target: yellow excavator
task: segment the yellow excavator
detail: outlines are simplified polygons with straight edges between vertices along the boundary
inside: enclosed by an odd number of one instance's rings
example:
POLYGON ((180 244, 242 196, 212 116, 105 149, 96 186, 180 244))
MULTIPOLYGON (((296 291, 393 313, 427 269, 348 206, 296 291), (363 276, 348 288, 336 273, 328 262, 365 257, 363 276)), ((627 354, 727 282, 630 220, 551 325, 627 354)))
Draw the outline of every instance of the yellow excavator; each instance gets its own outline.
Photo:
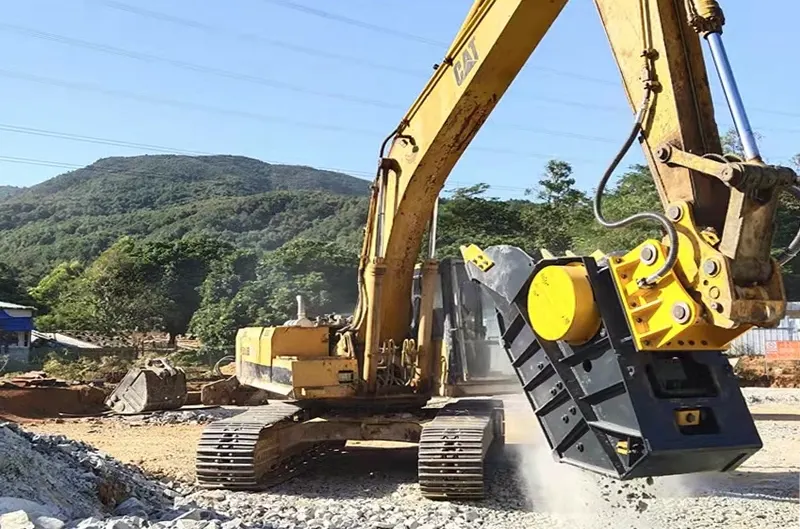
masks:
MULTIPOLYGON (((772 255, 773 226, 780 193, 800 194, 794 171, 762 162, 723 44, 724 12, 713 0, 594 0, 634 115, 632 129, 599 183, 594 202, 595 220, 610 230, 637 222, 655 222, 663 228, 664 238, 647 240, 626 252, 577 256, 530 255, 520 248, 500 245, 484 249, 464 243, 459 271, 467 280, 455 284, 457 304, 470 287, 487 300, 500 343, 555 457, 561 462, 620 479, 736 469, 763 445, 724 352, 730 341, 753 327, 772 327, 784 316, 786 304, 781 268, 800 249, 800 233, 783 253, 772 255), (664 212, 644 212, 622 220, 607 220, 601 211, 604 189, 624 154, 638 139, 663 202, 664 212), (743 159, 722 153, 703 54, 703 40, 707 44, 744 149, 743 159)), ((299 319, 282 326, 240 329, 236 341, 236 376, 241 383, 280 395, 279 399, 207 426, 197 449, 196 472, 201 487, 252 489, 293 468, 291 464, 354 440, 391 440, 419 442, 418 475, 422 495, 431 498, 483 498, 485 467, 494 449, 504 443, 504 412, 500 399, 467 397, 494 393, 491 384, 440 403, 434 396, 458 396, 465 377, 446 375, 462 354, 440 327, 444 280, 435 253, 437 200, 449 173, 566 4, 566 0, 476 0, 441 63, 399 124, 383 141, 366 224, 358 276, 359 300, 351 321, 299 319), (417 260, 427 231, 431 245, 421 263, 417 260)))

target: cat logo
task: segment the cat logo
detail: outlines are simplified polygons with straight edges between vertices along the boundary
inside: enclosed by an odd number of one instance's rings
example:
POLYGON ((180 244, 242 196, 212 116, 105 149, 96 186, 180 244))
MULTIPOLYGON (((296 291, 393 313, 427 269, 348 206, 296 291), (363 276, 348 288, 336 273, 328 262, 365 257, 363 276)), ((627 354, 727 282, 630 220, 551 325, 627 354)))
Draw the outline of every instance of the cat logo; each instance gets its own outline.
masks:
POLYGON ((453 67, 454 74, 457 85, 460 86, 474 67, 479 59, 474 37, 472 37, 461 53, 460 58, 455 61, 453 67))

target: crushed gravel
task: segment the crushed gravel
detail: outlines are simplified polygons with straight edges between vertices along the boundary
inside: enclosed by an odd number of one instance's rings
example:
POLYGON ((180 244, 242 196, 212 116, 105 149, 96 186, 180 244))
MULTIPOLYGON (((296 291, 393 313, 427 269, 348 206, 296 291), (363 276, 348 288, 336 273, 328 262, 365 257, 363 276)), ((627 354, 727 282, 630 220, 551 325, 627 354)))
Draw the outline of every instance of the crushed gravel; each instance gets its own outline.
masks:
POLYGON ((160 489, 135 467, 125 465, 83 443, 71 441, 62 436, 37 435, 27 432, 14 423, 0 423, 0 482, 0 496, 22 498, 47 506, 51 514, 70 518, 90 516, 107 511, 128 497, 135 496, 156 509, 164 506, 159 501, 164 497, 160 489))
POLYGON ((800 411, 800 390, 795 388, 743 388, 742 391, 746 401, 749 406, 766 404, 777 405, 798 406, 798 411, 800 411))
MULTIPOLYGON (((675 477, 618 482, 554 462, 537 429, 532 444, 507 445, 507 457, 489 469, 488 498, 481 502, 440 502, 423 499, 416 484, 416 447, 402 446, 387 449, 356 445, 312 468, 307 474, 261 493, 199 490, 189 484, 148 481, 142 473, 97 452, 87 446, 61 438, 31 435, 10 424, 0 427, 0 497, 0 528, 5 529, 350 529, 441 529, 547 527, 551 529, 713 529, 780 529, 796 526, 800 517, 797 442, 800 437, 800 422, 766 420, 757 422, 765 447, 735 473, 675 477), (113 502, 101 501, 104 483, 119 483, 113 502)), ((167 412, 149 415, 150 424, 169 424, 189 420, 206 421, 213 412, 215 419, 239 410, 217 409, 186 412, 167 412)), ((756 391, 745 391, 747 402, 789 404, 800 400, 800 392, 756 391)), ((517 397, 509 397, 506 407, 512 420, 527 429, 529 409, 517 397)))

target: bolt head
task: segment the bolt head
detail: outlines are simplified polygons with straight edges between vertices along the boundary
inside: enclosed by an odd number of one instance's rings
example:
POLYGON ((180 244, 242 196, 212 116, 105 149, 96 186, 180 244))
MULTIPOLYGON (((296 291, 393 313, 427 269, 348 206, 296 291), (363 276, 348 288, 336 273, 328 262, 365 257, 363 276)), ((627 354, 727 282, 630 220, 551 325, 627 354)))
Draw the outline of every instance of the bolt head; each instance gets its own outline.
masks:
POLYGON ((689 306, 683 302, 678 302, 673 305, 672 310, 672 315, 674 320, 679 323, 685 323, 689 320, 691 313, 689 306))
POLYGON ((707 259, 703 264, 703 272, 710 276, 714 276, 718 274, 720 270, 719 264, 716 260, 712 259, 707 259))
POLYGON ((643 263, 649 265, 653 263, 656 259, 658 254, 656 249, 653 245, 649 244, 642 248, 640 254, 640 258, 643 263))
POLYGON ((675 221, 679 221, 682 216, 682 209, 676 205, 672 205, 667 210, 667 215, 670 220, 675 221))

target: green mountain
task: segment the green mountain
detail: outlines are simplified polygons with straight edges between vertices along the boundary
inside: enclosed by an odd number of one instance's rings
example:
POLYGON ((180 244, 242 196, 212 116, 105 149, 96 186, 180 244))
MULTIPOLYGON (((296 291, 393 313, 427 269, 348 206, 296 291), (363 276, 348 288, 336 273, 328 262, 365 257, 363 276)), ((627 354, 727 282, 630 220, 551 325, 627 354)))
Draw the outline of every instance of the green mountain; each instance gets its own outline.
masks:
POLYGON ((319 170, 306 166, 276 165, 240 156, 204 156, 149 155, 145 156, 104 158, 84 168, 63 174, 32 187, 0 192, 0 249, 6 263, 18 268, 27 279, 39 278, 57 263, 69 259, 92 260, 122 235, 134 235, 149 238, 179 238, 186 235, 205 234, 248 247, 270 250, 297 236, 326 240, 338 240, 349 245, 357 245, 361 235, 359 231, 365 218, 367 198, 370 182, 341 173, 319 170))
POLYGON ((0 185, 0 200, 14 195, 22 191, 24 188, 14 186, 4 185, 0 185))

